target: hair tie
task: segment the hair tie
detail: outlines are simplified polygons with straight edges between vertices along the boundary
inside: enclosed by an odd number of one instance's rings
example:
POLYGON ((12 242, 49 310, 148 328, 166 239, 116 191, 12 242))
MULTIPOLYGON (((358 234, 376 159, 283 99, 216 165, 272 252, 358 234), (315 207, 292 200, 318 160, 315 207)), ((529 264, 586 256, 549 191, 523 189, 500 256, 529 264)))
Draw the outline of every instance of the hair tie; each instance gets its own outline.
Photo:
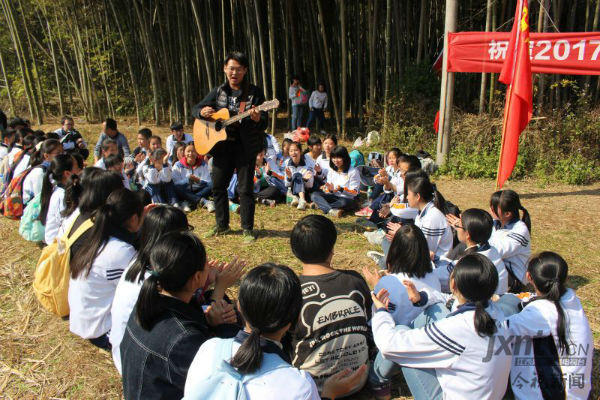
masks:
POLYGON ((159 279, 160 275, 158 272, 152 269, 149 269, 149 274, 157 279, 159 279))

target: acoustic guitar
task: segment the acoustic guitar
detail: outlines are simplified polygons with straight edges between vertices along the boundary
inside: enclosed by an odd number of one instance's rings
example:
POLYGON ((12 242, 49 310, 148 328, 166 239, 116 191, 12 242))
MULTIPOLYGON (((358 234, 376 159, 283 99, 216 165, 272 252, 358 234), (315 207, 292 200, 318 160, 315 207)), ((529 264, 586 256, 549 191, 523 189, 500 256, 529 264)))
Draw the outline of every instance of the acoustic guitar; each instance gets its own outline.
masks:
MULTIPOLYGON (((214 113, 211 118, 206 120, 202 119, 196 119, 193 128, 193 136, 195 148, 199 154, 204 155, 208 153, 213 148, 215 144, 227 138, 225 127, 242 120, 250 115, 251 109, 235 116, 231 117, 227 108, 222 108, 214 113)), ((278 108, 280 102, 276 99, 265 102, 256 108, 260 111, 267 111, 278 108)))

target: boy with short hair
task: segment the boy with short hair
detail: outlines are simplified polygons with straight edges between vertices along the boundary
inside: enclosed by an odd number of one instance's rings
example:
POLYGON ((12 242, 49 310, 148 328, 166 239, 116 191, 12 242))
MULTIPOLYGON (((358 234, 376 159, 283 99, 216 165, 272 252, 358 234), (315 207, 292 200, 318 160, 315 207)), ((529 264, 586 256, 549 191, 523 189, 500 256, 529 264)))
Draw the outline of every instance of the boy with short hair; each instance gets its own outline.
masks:
POLYGON ((108 156, 115 154, 119 154, 118 146, 116 142, 110 138, 106 138, 102 143, 101 148, 101 158, 96 162, 94 166, 102 169, 106 169, 105 160, 108 156))
MULTIPOLYGON (((369 364, 369 349, 373 342, 368 322, 371 318, 372 303, 370 290, 365 280, 358 272, 349 270, 338 270, 331 268, 331 262, 337 237, 336 229, 332 221, 321 215, 308 215, 300 220, 293 229, 290 240, 292 252, 303 263, 303 271, 299 278, 302 285, 303 304, 299 321, 292 335, 293 356, 292 361, 294 366, 310 373, 321 391, 324 380, 334 374, 347 368, 355 370, 364 364, 369 364)), ((366 376, 358 386, 346 394, 360 390, 366 381, 366 376)))
POLYGON ((183 128, 183 124, 180 122, 176 122, 170 126, 171 133, 172 134, 168 136, 166 142, 166 149, 169 155, 173 154, 174 147, 177 142, 183 142, 187 144, 193 141, 193 136, 187 133, 184 133, 183 128))
POLYGON ((118 131, 117 127, 117 123, 114 119, 110 118, 106 118, 102 125, 102 131, 99 136, 97 143, 94 149, 94 158, 96 162, 97 162, 101 155, 102 142, 108 138, 112 139, 116 143, 118 147, 118 151, 122 156, 126 157, 130 155, 130 150, 128 142, 126 138, 123 134, 118 131))

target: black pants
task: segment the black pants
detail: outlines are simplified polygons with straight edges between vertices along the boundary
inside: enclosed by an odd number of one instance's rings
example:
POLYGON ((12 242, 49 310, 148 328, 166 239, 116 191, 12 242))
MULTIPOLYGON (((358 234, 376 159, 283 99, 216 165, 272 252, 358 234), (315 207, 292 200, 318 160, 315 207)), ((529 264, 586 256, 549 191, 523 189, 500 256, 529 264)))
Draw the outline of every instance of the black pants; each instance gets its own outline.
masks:
POLYGON ((235 170, 238 178, 237 189, 240 199, 240 203, 241 225, 243 230, 253 230, 255 207, 253 192, 253 181, 256 158, 256 154, 250 156, 244 153, 242 146, 239 142, 223 142, 219 144, 219 151, 213 156, 213 165, 211 175, 213 186, 212 190, 214 200, 216 221, 217 227, 222 228, 229 227, 229 205, 227 192, 227 188, 235 170))

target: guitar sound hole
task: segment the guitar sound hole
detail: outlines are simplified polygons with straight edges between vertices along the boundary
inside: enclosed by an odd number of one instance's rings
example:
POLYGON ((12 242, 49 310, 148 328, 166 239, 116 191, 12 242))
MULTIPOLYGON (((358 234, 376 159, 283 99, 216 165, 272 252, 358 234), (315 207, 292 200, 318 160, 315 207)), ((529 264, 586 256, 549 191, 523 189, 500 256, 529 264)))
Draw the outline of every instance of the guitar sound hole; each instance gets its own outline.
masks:
POLYGON ((223 127, 223 125, 222 121, 217 121, 215 124, 215 129, 216 131, 220 131, 223 127))

